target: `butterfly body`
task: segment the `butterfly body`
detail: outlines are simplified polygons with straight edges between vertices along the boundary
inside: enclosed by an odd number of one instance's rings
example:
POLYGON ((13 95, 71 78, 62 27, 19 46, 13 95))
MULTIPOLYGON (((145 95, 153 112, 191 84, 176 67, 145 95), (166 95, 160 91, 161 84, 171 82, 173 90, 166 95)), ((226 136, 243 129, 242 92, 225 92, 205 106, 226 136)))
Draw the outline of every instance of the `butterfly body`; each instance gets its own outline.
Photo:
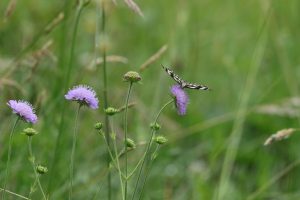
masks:
POLYGON ((181 87, 181 88, 185 89, 184 88, 192 89, 203 90, 210 90, 207 86, 199 84, 190 83, 185 81, 182 79, 170 69, 166 67, 165 68, 162 64, 163 69, 169 74, 171 78, 175 80, 181 87))

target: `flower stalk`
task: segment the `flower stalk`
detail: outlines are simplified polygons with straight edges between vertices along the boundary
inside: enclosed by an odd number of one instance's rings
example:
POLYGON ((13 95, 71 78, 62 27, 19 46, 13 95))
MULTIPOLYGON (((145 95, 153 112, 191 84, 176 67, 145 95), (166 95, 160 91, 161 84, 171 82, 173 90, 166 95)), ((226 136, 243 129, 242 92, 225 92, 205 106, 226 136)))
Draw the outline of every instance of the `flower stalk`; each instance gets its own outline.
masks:
POLYGON ((15 121, 9 137, 9 142, 7 158, 6 169, 5 177, 4 182, 3 190, 2 194, 2 198, 1 199, 5 200, 6 196, 7 178, 8 180, 10 165, 11 153, 12 149, 12 145, 13 135, 16 127, 19 121, 20 117, 17 117, 17 119, 15 121))
POLYGON ((32 145, 32 137, 30 136, 28 136, 28 145, 29 157, 30 157, 29 159, 31 163, 35 176, 35 181, 36 181, 43 196, 43 199, 46 200, 47 200, 47 198, 40 182, 38 173, 37 173, 35 161, 35 157, 33 156, 32 145))
POLYGON ((70 178, 69 195, 69 200, 73 199, 72 198, 72 192, 73 182, 74 166, 74 158, 75 154, 76 146, 78 127, 78 119, 79 113, 81 106, 81 104, 79 104, 77 110, 75 118, 75 122, 73 135, 72 144, 72 148, 70 160, 70 167, 69 165, 70 173, 70 178))
MULTIPOLYGON (((137 180, 135 185, 134 192, 132 198, 132 200, 134 200, 134 198, 136 194, 138 186, 141 176, 145 162, 147 158, 153 141, 153 137, 156 131, 156 129, 151 129, 151 135, 147 144, 146 150, 145 152, 145 156, 143 158, 140 169, 139 171, 137 180)), ((174 102, 174 99, 171 99, 171 100, 164 104, 157 114, 155 118, 155 120, 153 124, 156 124, 160 115, 165 108, 170 104, 174 102)))
POLYGON ((127 140, 128 124, 128 107, 129 99, 132 87, 133 82, 130 82, 127 94, 125 106, 124 123, 124 140, 125 156, 125 177, 126 175, 125 184, 125 200, 127 199, 127 191, 128 181, 127 177, 128 173, 128 163, 127 146, 127 140))

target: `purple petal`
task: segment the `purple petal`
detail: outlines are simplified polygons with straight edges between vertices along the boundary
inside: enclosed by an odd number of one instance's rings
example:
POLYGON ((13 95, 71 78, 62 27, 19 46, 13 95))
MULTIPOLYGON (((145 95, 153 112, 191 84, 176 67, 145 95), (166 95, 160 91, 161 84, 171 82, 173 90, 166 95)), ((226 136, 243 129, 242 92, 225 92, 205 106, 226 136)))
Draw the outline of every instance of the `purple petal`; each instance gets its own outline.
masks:
POLYGON ((181 87, 180 85, 173 85, 171 88, 171 92, 173 95, 174 96, 177 109, 178 114, 181 115, 185 115, 186 113, 187 107, 189 100, 189 99, 186 93, 181 87))
POLYGON ((76 86, 69 90, 65 96, 65 99, 78 102, 81 104, 86 105, 93 109, 97 109, 98 108, 98 104, 99 102, 95 92, 91 87, 83 85, 78 85, 80 86, 76 86))
POLYGON ((20 117, 24 120, 30 123, 36 123, 38 119, 31 104, 29 102, 20 100, 9 100, 7 104, 13 111, 13 113, 17 114, 20 117))

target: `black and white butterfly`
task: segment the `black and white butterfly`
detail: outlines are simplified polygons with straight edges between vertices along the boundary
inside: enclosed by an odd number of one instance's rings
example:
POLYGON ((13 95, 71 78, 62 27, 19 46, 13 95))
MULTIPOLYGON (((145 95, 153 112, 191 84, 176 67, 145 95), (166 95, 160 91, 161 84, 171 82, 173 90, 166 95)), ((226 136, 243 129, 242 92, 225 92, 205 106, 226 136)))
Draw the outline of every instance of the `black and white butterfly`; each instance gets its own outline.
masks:
POLYGON ((166 67, 165 68, 162 64, 162 67, 171 77, 172 78, 184 89, 185 88, 191 89, 204 90, 210 90, 207 86, 199 84, 190 83, 183 80, 176 74, 170 69, 166 67))

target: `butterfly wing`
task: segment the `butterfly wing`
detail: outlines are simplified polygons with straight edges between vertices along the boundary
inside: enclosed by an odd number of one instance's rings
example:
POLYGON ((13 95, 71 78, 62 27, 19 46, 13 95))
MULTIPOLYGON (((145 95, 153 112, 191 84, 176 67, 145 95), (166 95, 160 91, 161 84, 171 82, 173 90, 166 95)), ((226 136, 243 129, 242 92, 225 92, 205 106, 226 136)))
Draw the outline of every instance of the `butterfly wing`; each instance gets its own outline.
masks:
POLYGON ((183 84, 183 80, 170 69, 166 67, 165 67, 162 65, 163 68, 171 77, 172 78, 180 85, 182 86, 183 84))
POLYGON ((206 90, 210 90, 207 86, 199 84, 189 83, 185 83, 184 89, 185 88, 191 89, 206 90))
POLYGON ((162 65, 163 68, 171 77, 172 78, 183 88, 193 89, 204 90, 210 90, 207 86, 199 84, 197 84, 186 82, 183 80, 176 74, 170 69, 166 67, 165 67, 162 65))

